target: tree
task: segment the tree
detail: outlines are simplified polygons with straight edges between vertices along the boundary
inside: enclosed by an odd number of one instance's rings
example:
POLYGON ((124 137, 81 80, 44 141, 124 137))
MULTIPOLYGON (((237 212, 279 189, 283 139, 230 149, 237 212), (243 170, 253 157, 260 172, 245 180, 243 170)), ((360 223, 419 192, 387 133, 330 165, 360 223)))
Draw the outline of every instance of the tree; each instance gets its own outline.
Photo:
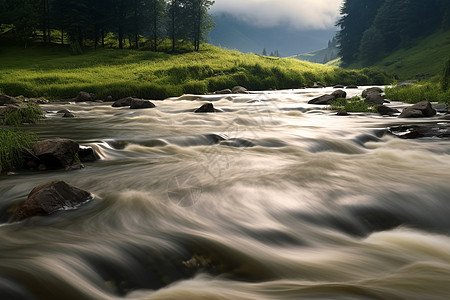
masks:
POLYGON ((364 32, 360 45, 359 52, 359 60, 365 65, 370 65, 374 63, 384 54, 385 50, 385 46, 384 39, 380 31, 375 27, 373 26, 364 32))
POLYGON ((371 26, 380 6, 383 4, 384 0, 346 0, 341 9, 341 14, 342 16, 336 25, 340 27, 340 29, 337 35, 337 41, 339 45, 339 55, 341 56, 343 64, 349 64, 355 62, 358 56, 358 51, 363 33, 371 26))
POLYGON ((148 23, 147 21, 148 27, 148 32, 152 41, 153 45, 153 51, 157 52, 158 48, 158 41, 163 35, 163 24, 165 8, 165 4, 164 0, 147 0, 146 5, 147 9, 146 11, 148 23))
POLYGON ((187 21, 191 29, 191 39, 194 45, 194 50, 199 51, 200 44, 205 38, 205 34, 214 26, 211 18, 208 14, 208 11, 215 1, 211 0, 187 0, 185 4, 188 16, 187 21))
POLYGON ((263 57, 264 56, 267 56, 267 51, 265 47, 262 52, 263 57))

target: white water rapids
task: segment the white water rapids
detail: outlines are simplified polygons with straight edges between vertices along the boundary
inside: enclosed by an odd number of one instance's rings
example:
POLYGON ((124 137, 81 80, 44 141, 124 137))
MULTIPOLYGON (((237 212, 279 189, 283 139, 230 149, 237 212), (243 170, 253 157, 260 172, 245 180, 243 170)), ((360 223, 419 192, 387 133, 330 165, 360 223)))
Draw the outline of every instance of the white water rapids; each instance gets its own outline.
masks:
MULTIPOLYGON (((357 114, 341 117, 321 106, 307 105, 308 100, 333 89, 305 90, 264 92, 245 95, 202 96, 197 99, 154 101, 156 108, 141 110, 111 107, 111 103, 46 104, 41 107, 47 112, 45 121, 27 127, 42 139, 59 137, 68 138, 95 148, 102 158, 77 171, 31 171, 0 177, 0 211, 3 217, 10 207, 20 205, 34 186, 57 179, 94 193, 95 199, 81 208, 13 223, 4 218, 0 228, 0 299, 149 299, 346 299, 450 299, 450 140, 435 138, 408 140, 385 134, 386 128, 397 125, 444 122, 436 118, 408 120, 371 114, 357 114), (212 114, 194 114, 194 110, 209 100, 225 112, 212 114), (71 119, 63 118, 55 112, 66 107, 78 117, 71 119)), ((362 93, 360 89, 347 91, 351 96, 362 93)), ((396 107, 404 107, 402 103, 392 103, 396 107)))

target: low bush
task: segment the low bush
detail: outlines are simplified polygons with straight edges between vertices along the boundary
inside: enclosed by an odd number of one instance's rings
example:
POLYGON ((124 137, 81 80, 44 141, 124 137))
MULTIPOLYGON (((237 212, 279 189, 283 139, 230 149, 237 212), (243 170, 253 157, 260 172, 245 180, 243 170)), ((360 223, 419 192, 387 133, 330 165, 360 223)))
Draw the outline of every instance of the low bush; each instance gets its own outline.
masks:
POLYGON ((334 110, 344 112, 344 111, 349 113, 362 112, 375 113, 376 111, 376 106, 368 105, 370 104, 365 103, 365 101, 356 96, 352 98, 348 99, 339 98, 332 102, 329 108, 330 110, 334 110))
POLYGON ((0 129, 0 172, 8 171, 20 167, 23 163, 23 158, 22 149, 30 147, 36 140, 35 136, 29 133, 21 131, 17 129, 0 129))
POLYGON ((0 124, 10 126, 18 126, 25 123, 34 123, 43 117, 43 113, 39 106, 35 103, 29 102, 24 107, 7 109, 4 113, 0 115, 0 124))

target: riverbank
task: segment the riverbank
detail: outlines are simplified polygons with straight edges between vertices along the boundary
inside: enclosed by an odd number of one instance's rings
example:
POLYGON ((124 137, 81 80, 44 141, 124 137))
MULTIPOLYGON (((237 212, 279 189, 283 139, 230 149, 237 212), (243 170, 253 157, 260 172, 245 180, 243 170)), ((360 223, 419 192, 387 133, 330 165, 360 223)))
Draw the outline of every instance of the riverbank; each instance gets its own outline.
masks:
POLYGON ((327 85, 343 84, 348 85, 389 84, 391 80, 385 73, 369 69, 357 70, 348 70, 291 59, 282 59, 251 54, 244 54, 239 52, 206 45, 203 51, 193 53, 175 54, 158 53, 145 51, 103 49, 86 51, 83 55, 70 55, 67 49, 56 47, 36 47, 27 49, 12 47, 3 48, 0 53, 0 63, 2 70, 0 77, 0 93, 16 96, 21 95, 28 97, 44 97, 54 100, 74 98, 80 90, 92 93, 96 99, 105 99, 109 96, 115 99, 131 96, 153 99, 163 99, 188 93, 205 94, 242 84, 250 90, 286 89, 312 86, 314 82, 321 82, 327 85))

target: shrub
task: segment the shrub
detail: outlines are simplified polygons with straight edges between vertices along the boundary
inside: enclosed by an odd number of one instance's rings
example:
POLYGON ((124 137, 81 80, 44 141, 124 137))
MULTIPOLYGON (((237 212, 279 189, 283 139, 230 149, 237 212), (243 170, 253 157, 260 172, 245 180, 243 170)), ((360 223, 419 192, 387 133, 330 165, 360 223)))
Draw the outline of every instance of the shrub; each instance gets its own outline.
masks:
POLYGON ((23 163, 22 149, 30 147, 35 140, 36 142, 36 138, 34 135, 16 129, 12 130, 6 129, 0 129, 0 171, 7 171, 21 166, 23 163))
POLYGON ((26 107, 17 108, 19 109, 14 108, 7 110, 4 114, 0 116, 0 124, 3 125, 14 126, 18 126, 24 123, 34 123, 43 117, 43 113, 40 107, 36 104, 31 102, 27 103, 26 107))
POLYGON ((376 112, 376 107, 374 106, 370 106, 369 104, 365 103, 365 101, 356 96, 352 98, 348 99, 339 98, 332 102, 329 108, 332 110, 350 112, 376 112))

